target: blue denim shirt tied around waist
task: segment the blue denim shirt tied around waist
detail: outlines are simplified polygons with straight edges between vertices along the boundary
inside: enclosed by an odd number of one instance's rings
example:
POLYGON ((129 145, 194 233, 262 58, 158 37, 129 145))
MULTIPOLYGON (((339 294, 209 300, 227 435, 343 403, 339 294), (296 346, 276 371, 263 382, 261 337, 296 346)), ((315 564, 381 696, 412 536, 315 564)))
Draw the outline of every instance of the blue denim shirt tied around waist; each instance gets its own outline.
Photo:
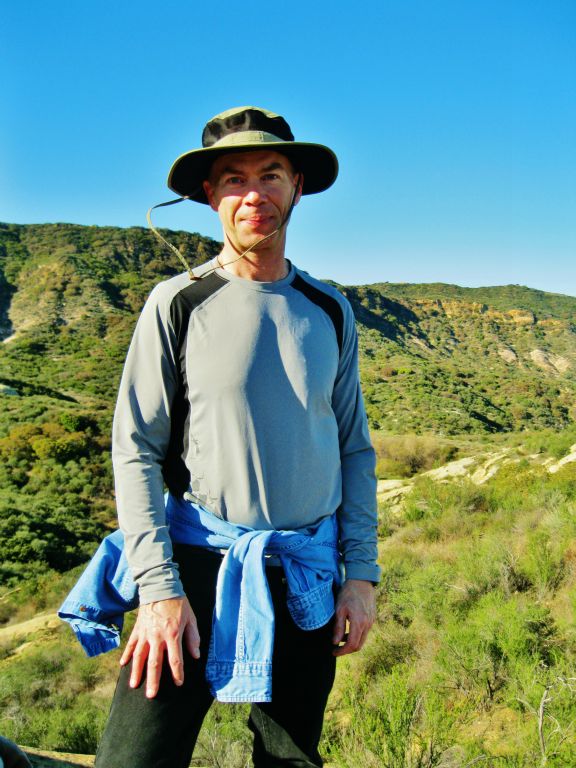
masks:
MULTIPOLYGON (((282 564, 287 582, 288 608, 295 623, 304 630, 313 630, 325 625, 334 614, 334 586, 341 582, 336 515, 324 519, 316 526, 298 531, 255 530, 245 526, 237 526, 218 518, 192 502, 168 496, 166 511, 172 542, 227 550, 219 571, 212 634, 205 675, 214 696, 223 702, 264 702, 272 700, 272 658, 274 631, 274 612, 265 572, 265 555, 276 555, 282 564)), ((137 603, 137 588, 130 575, 122 548, 122 534, 118 531, 106 539, 59 611, 59 616, 71 624, 88 655, 95 655, 118 646, 122 611, 132 609, 137 603), (102 596, 108 610, 107 617, 93 608, 102 596), (117 605, 111 605, 110 595, 117 596, 117 605), (116 557, 117 569, 111 564, 116 557)))

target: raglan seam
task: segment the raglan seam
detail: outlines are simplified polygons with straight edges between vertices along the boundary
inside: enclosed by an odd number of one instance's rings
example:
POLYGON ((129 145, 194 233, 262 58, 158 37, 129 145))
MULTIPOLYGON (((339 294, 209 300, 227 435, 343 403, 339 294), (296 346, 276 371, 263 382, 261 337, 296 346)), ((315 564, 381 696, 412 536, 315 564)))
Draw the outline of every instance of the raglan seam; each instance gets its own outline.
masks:
POLYGON ((336 296, 330 291, 324 290, 325 286, 322 283, 318 284, 316 280, 307 279, 309 276, 297 269, 294 279, 290 285, 291 289, 299 293, 309 302, 319 309, 327 316, 334 331, 339 352, 339 362, 341 361, 345 344, 346 328, 347 322, 345 309, 336 296), (335 319, 327 309, 319 303, 316 302, 302 290, 298 286, 298 280, 302 281, 309 287, 311 291, 316 291, 321 294, 337 308, 341 325, 340 334, 335 319))

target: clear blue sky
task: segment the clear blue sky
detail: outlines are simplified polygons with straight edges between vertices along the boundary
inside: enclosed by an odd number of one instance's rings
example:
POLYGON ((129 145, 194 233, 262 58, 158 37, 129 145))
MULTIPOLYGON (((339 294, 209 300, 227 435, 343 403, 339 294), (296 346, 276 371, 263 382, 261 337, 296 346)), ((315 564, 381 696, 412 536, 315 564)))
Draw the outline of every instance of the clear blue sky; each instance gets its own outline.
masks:
MULTIPOLYGON (((576 2, 572 0, 386 0, 351 3, 317 0, 264 3, 208 3, 189 0, 56 1, 4 2, 0 35, 0 221, 23 223, 62 221, 98 225, 144 225, 147 207, 173 196, 164 185, 168 169, 179 153, 200 145, 201 129, 208 118, 232 105, 255 104, 286 115, 297 139, 326 143, 337 152, 342 166, 338 182, 329 192, 303 199, 290 225, 288 255, 309 272, 344 283, 441 281, 473 286, 515 283, 576 296, 576 2)), ((185 203, 156 213, 156 224, 221 237, 216 216, 202 205, 185 203)))

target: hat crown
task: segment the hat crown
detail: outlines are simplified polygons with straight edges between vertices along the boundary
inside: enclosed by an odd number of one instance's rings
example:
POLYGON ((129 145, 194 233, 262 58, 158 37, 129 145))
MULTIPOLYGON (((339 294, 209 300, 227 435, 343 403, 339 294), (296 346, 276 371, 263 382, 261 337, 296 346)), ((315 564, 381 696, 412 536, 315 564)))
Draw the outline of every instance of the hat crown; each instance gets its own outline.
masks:
POLYGON ((206 124, 202 136, 202 143, 204 148, 210 147, 230 134, 255 131, 271 134, 282 141, 294 142, 294 138, 289 125, 282 116, 257 107, 246 106, 231 109, 217 115, 206 124))

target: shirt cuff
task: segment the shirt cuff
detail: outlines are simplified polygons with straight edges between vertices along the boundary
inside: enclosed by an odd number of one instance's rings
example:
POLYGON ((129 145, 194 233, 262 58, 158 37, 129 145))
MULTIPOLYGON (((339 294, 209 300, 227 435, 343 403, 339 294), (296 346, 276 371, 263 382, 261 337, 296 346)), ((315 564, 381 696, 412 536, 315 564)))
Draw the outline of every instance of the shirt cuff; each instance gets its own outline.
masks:
POLYGON ((182 586, 179 582, 165 586, 157 585, 147 587, 143 585, 139 584, 139 604, 143 605, 168 599, 181 598, 186 596, 182 586))
POLYGON ((381 571, 380 567, 375 564, 371 565, 363 563, 345 563, 345 575, 346 579, 353 579, 369 581, 375 584, 380 581, 381 571))

